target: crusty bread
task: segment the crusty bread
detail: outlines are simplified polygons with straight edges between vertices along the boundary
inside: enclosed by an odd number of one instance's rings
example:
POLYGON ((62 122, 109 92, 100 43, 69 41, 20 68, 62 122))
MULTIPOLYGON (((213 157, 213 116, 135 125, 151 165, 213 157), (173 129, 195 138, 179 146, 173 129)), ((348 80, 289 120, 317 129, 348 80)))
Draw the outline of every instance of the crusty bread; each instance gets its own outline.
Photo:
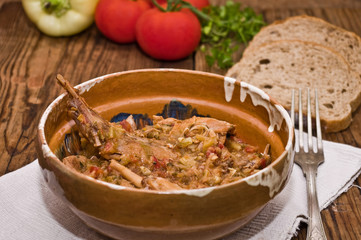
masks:
MULTIPOLYGON (((267 26, 262 28, 260 32, 253 39, 245 51, 244 54, 248 51, 252 51, 265 43, 280 40, 299 40, 317 43, 333 49, 345 58, 345 59, 349 64, 352 70, 356 72, 359 76, 361 85, 361 38, 353 32, 350 32, 329 23, 319 18, 305 15, 293 16, 281 21, 277 21, 267 26)), ((352 110, 354 110, 361 104, 361 96, 354 99, 358 101, 350 102, 352 110)), ((360 88, 357 88, 360 92, 357 94, 361 94, 360 88)))
MULTIPOLYGON (((322 121, 325 126, 326 131, 331 132, 339 131, 348 127, 351 121, 351 116, 352 110, 351 103, 360 102, 360 98, 359 94, 355 94, 360 88, 360 82, 356 73, 351 70, 350 66, 344 58, 334 50, 319 44, 296 40, 281 40, 268 43, 262 44, 252 50, 247 50, 240 62, 236 64, 227 72, 227 76, 252 84, 262 89, 284 106, 289 109, 291 104, 291 89, 303 88, 303 103, 306 104, 306 93, 305 89, 308 87, 311 89, 317 88, 318 90, 320 105, 320 116, 322 121)), ((304 114, 307 105, 304 106, 304 114)))

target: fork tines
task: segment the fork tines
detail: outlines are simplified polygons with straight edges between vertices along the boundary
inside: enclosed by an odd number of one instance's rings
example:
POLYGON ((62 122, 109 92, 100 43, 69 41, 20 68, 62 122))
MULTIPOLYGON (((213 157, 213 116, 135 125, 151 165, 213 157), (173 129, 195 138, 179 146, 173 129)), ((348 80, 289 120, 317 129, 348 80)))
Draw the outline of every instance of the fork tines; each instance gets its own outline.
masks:
MULTIPOLYGON (((317 146, 317 150, 321 152, 323 147, 322 144, 322 136, 320 119, 319 110, 318 93, 316 88, 314 91, 315 95, 315 114, 316 130, 317 146)), ((303 117, 302 95, 302 91, 303 90, 299 89, 298 98, 298 121, 299 135, 298 139, 299 143, 299 148, 302 149, 304 148, 303 129, 304 128, 303 117)), ((312 121, 310 93, 310 89, 307 87, 307 130, 308 134, 307 138, 309 151, 311 150, 313 145, 312 138, 312 121)), ((296 90, 292 89, 291 118, 293 126, 295 126, 295 91, 296 90)))

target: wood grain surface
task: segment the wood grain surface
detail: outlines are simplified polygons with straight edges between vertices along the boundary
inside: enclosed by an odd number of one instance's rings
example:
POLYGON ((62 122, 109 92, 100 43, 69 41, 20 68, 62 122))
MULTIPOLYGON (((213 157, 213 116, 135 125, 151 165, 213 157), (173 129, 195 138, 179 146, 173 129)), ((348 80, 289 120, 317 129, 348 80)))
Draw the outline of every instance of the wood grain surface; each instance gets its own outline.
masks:
MULTIPOLYGON (((37 156, 35 149, 36 130, 40 117, 45 109, 62 91, 55 81, 55 75, 60 72, 75 85, 95 77, 114 72, 134 69, 167 67, 185 69, 192 69, 222 74, 226 71, 208 67, 205 62, 203 53, 199 51, 181 61, 167 62, 154 60, 142 53, 136 44, 119 45, 104 38, 99 32, 94 25, 85 31, 72 37, 62 38, 54 38, 46 36, 39 32, 26 16, 19 0, 0 0, 0 134, 0 176, 17 169, 35 160, 37 156)), ((361 35, 361 0, 323 0, 317 1, 303 0, 245 0, 241 3, 254 7, 258 12, 262 13, 267 23, 295 15, 305 14, 320 17, 336 25, 361 35)), ((361 192, 360 187, 361 177, 359 177, 351 188, 337 199, 326 209, 322 213, 326 233, 329 239, 361 239, 361 192)), ((361 147, 361 107, 353 115, 353 121, 350 127, 344 131, 338 133, 324 134, 324 139, 361 147)), ((295 239, 306 239, 306 224, 303 224, 295 239)), ((225 2, 220 0, 213 0, 212 3, 217 4, 225 2)))

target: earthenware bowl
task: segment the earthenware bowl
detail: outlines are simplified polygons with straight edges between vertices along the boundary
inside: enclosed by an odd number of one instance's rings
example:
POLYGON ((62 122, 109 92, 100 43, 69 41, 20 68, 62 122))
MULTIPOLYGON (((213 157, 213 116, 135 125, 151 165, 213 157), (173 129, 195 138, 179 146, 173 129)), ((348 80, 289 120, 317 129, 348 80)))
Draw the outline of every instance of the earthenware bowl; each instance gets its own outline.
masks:
POLYGON ((257 215, 268 202, 281 192, 289 179, 293 163, 293 151, 294 133, 288 113, 274 100, 256 87, 214 74, 196 71, 169 69, 150 69, 115 73, 93 79, 76 86, 87 103, 108 120, 119 112, 156 114, 170 101, 176 99, 197 109, 198 113, 236 124, 238 136, 263 150, 267 143, 271 143, 271 153, 274 159, 272 164, 255 174, 231 184, 201 189, 164 192, 128 188, 98 181, 68 169, 59 159, 55 152, 74 123, 67 118, 66 107, 67 94, 63 94, 51 103, 42 116, 38 130, 38 143, 37 148, 40 164, 45 180, 54 193, 66 203, 74 213, 80 217, 86 224, 104 234, 117 239, 215 239, 235 231, 257 215))

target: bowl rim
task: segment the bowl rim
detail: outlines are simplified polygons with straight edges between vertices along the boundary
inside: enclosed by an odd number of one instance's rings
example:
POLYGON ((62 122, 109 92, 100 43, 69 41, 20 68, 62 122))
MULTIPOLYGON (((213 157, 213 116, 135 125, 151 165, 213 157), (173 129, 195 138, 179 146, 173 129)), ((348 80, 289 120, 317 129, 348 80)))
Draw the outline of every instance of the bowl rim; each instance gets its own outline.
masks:
POLYGON ((42 115, 38 125, 38 139, 40 142, 42 153, 44 158, 47 157, 54 161, 61 171, 71 175, 79 177, 94 184, 100 184, 113 190, 118 191, 126 191, 150 194, 156 194, 160 195, 165 194, 184 194, 197 196, 201 197, 206 195, 214 190, 219 190, 233 186, 247 181, 252 178, 255 178, 274 166, 284 158, 286 154, 290 154, 290 151, 293 151, 293 142, 295 137, 293 125, 289 115, 285 108, 274 99, 262 90, 250 84, 236 80, 236 79, 217 74, 195 70, 191 70, 170 68, 147 68, 145 69, 139 69, 116 72, 100 76, 86 81, 79 84, 73 87, 79 90, 79 94, 82 94, 92 88, 97 83, 109 78, 125 74, 130 74, 142 72, 179 72, 191 74, 199 74, 217 78, 225 81, 226 78, 231 80, 241 88, 248 87, 249 90, 254 91, 258 94, 262 94, 262 97, 268 99, 271 104, 276 107, 281 114, 289 130, 287 143, 283 151, 272 163, 256 173, 236 181, 226 184, 203 188, 166 191, 162 191, 147 189, 130 188, 95 179, 70 169, 66 167, 50 148, 46 139, 44 129, 46 121, 54 106, 55 106, 67 95, 66 91, 54 99, 48 106, 42 115))

